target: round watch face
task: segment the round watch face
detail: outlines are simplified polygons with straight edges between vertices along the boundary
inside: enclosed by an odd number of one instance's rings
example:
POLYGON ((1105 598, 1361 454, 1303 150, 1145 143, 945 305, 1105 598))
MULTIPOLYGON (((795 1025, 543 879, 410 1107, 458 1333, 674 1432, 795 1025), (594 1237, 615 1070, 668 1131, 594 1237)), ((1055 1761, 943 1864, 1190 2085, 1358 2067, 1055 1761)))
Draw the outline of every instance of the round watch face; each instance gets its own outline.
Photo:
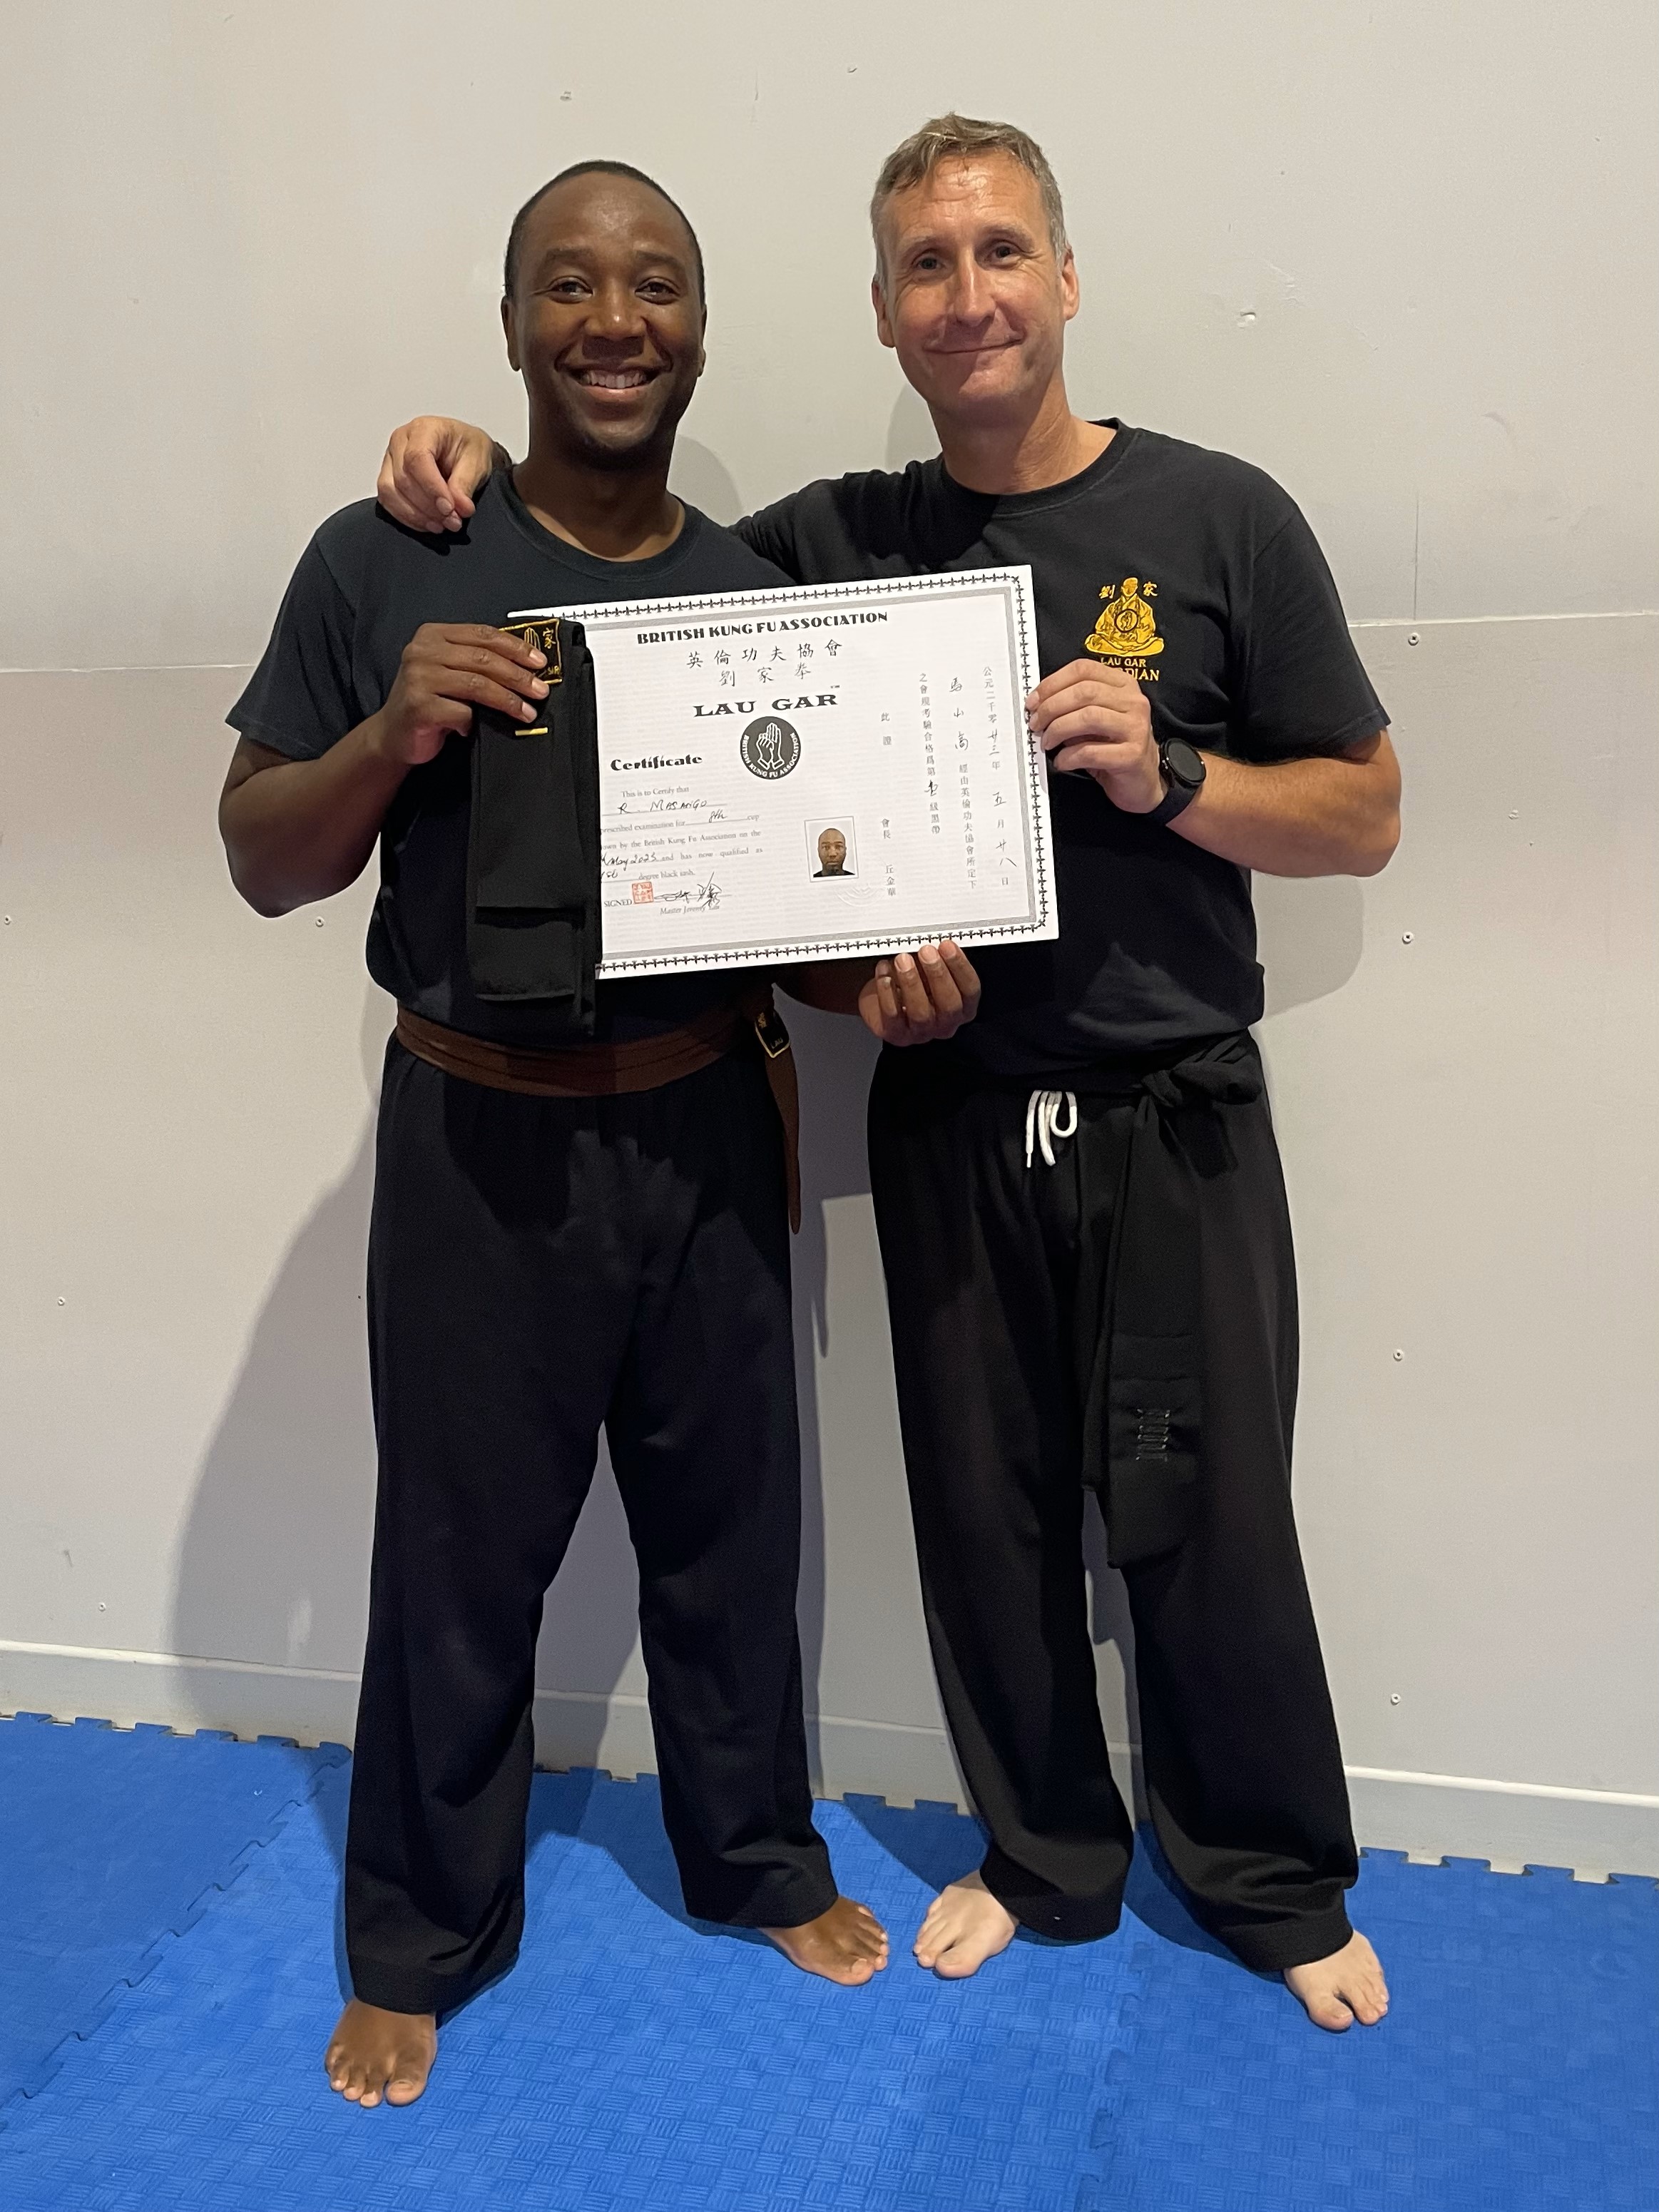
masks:
POLYGON ((1197 750, 1185 741, 1177 738, 1168 741, 1164 749, 1164 763, 1171 780, 1186 789, 1194 789, 1204 781, 1206 772, 1205 763, 1197 750))

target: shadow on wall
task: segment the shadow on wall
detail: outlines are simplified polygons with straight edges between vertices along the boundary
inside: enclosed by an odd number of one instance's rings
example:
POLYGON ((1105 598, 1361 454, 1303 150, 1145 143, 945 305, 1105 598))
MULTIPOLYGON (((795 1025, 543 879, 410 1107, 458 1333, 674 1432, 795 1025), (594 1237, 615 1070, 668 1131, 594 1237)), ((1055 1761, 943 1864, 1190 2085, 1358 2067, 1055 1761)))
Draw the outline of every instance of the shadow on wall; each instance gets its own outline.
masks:
POLYGON ((932 459, 939 452, 939 439, 925 403, 908 384, 902 386, 890 414, 885 450, 885 465, 890 471, 901 471, 913 460, 932 459))
MULTIPOLYGON (((365 1345, 364 1274, 374 1170, 373 1105, 349 1166, 302 1225, 276 1276, 205 1460, 180 1548, 170 1648, 182 1655, 356 1674, 361 1664, 373 1519, 374 1457, 365 1345)), ((803 1231, 795 1243, 796 1335, 803 1444, 802 1644, 808 1706, 816 1708, 824 1619, 823 1517, 816 1392, 816 1358, 828 1345, 823 1200, 868 1189, 863 1116, 874 1042, 851 1023, 790 1006, 805 1098, 803 1231)), ((572 1763, 597 1760, 607 1713, 604 1700, 619 1687, 636 1688, 637 1574, 614 1480, 605 1457, 548 1606, 538 1655, 538 1686, 585 1695, 560 1707, 560 1739, 572 1763)), ((388 1003, 371 991, 361 1033, 364 1073, 372 1102, 378 1093, 388 1003)))
POLYGON ((1256 875, 1252 885, 1258 926, 1259 955, 1266 973, 1266 1013, 1271 1017, 1334 994, 1346 985, 1357 970, 1363 951, 1364 901, 1361 883, 1347 877, 1292 879, 1256 875))
POLYGON ((208 1452, 183 1539, 175 1586, 171 1650, 181 1656, 215 1658, 230 1654, 270 1666, 357 1670, 375 1478, 364 1338, 363 1275, 373 1175, 373 1122, 369 1121, 345 1176, 319 1203, 294 1241, 253 1331, 246 1358, 208 1452))
POLYGON ((682 435, 677 438, 669 486, 674 494, 722 526, 730 526, 744 511, 735 481, 716 454, 696 441, 682 435))
MULTIPOLYGON (((732 475, 716 453, 696 440, 681 434, 677 440, 670 480, 671 490, 721 525, 730 526, 746 512, 745 503, 732 475)), ((883 460, 886 469, 901 471, 911 460, 934 458, 939 450, 938 438, 924 402, 908 385, 902 385, 890 412, 883 460)))
POLYGON ((365 1264, 374 1169, 374 1116, 390 1003, 373 989, 367 994, 360 1040, 369 1108, 350 1166, 306 1219, 277 1272, 205 1460, 181 1546, 173 1601, 172 1649, 184 1656, 235 1656, 264 1665, 356 1673, 360 1664, 373 1512, 374 1462, 365 1341, 365 1264))

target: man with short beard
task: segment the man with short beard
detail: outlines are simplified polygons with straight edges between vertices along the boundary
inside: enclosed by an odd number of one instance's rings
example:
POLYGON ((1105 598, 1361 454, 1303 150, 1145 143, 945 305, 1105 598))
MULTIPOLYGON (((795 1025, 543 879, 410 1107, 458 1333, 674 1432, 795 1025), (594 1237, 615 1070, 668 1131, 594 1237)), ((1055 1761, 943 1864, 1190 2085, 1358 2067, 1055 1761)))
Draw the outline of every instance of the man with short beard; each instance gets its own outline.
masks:
MULTIPOLYGON (((234 881, 257 911, 276 915, 343 890, 381 848, 368 965, 399 1006, 381 1093, 369 1262, 369 1323, 380 1468, 368 1632, 356 1742, 345 1873, 345 1930, 353 1991, 325 2055, 332 2087, 364 2106, 418 2098, 434 2058, 437 2020, 513 1965, 520 1936, 535 1645, 543 1604, 592 1481, 603 1425, 639 1563, 641 1623, 666 1826, 692 1914, 766 1932, 799 1967, 846 1984, 865 1983, 886 1963, 886 1936, 867 1908, 840 1897, 811 1815, 796 1623, 800 1493, 783 1134, 768 1079, 787 1041, 740 978, 703 973, 597 986, 597 798, 581 830, 582 703, 570 625, 504 633, 513 608, 763 589, 784 580, 776 568, 666 491, 675 431, 703 368, 702 258, 682 211, 625 164, 590 162, 562 173, 520 210, 507 251, 502 314, 508 354, 529 397, 529 456, 482 490, 464 531, 440 540, 408 532, 367 501, 324 523, 296 568, 265 656, 228 719, 240 735, 220 809, 234 881)), ((939 1035, 972 1012, 973 971, 950 945, 908 965, 887 1033, 939 1035)))
MULTIPOLYGON (((1096 1490, 1132 1611, 1146 1795, 1162 1845, 1204 1922, 1251 1968, 1279 1972, 1322 2027, 1380 2021, 1388 1996, 1377 1958, 1344 1909, 1358 1868, 1340 1751, 1290 1505, 1290 1457, 1297 1353, 1295 1271, 1282 1178, 1251 1025, 1263 1012, 1249 873, 1370 875, 1398 840, 1399 777, 1382 710, 1352 647, 1328 568, 1295 503, 1257 469, 1152 432, 1073 414, 1063 380, 1063 337, 1079 296, 1058 188, 1039 148, 1018 128, 946 115, 923 127, 884 163, 872 200, 877 331, 930 410, 942 454, 904 470, 817 483, 736 526, 744 540, 803 583, 1030 562, 1043 675, 1027 711, 1050 760, 1059 941, 981 951, 979 1019, 918 1052, 883 1054, 870 1099, 870 1158, 925 1610, 951 1735, 992 1842, 981 1868, 934 1900, 915 1949, 943 1976, 971 1974, 1023 1925, 1052 1937, 1095 1938, 1116 1926, 1133 1832, 1111 1777, 1097 1704, 1081 1547, 1085 1488, 1096 1490)), ((487 433, 428 417, 393 434, 381 497, 414 526, 453 529, 492 463, 487 433)), ((903 960, 801 993, 844 1007, 913 984, 903 960)))

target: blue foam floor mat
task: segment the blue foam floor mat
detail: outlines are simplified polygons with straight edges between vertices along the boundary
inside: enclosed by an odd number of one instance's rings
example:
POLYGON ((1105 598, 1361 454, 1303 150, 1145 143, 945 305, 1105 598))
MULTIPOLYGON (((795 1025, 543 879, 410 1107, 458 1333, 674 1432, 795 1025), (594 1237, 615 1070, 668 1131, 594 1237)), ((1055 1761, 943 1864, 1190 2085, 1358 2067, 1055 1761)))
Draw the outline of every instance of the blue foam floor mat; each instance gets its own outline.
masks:
POLYGON ((249 1746, 217 1734, 181 1738, 160 1727, 118 1731, 98 1721, 59 1727, 42 1715, 0 1721, 0 2121, 9 2099, 45 2081, 65 2037, 88 2034, 129 1983, 142 1977, 151 1948, 164 1933, 182 1931, 234 1877, 242 1853, 264 1842, 327 1769, 347 1757, 343 1747, 303 1751, 272 1738, 249 1746))
MULTIPOLYGON (((181 1936, 161 1934, 147 1971, 34 2094, 12 2100, 0 2141, 0 2203, 9 2212, 118 2212, 153 2206, 219 2212, 1654 2212, 1659 2196, 1653 2057, 1659 2009, 1659 1899, 1652 1881, 1594 1885, 1367 1856, 1355 1911, 1388 1961, 1395 2005, 1382 2029, 1328 2039, 1309 2027, 1281 1986, 1244 1973, 1206 1942, 1145 1856, 1118 1937, 1073 1950, 1020 1942, 971 1984, 944 1985, 915 1970, 903 1948, 933 1886, 974 1862, 977 1831, 946 1808, 902 1812, 866 1799, 818 1808, 844 1885, 887 1917, 897 1939, 894 1966, 866 1991, 842 1992, 799 1976, 767 1947, 684 1919, 651 1785, 581 1775, 538 1777, 532 1796, 529 1921, 521 1967, 449 2026, 428 2096, 409 2111, 356 2112, 328 2094, 318 2061, 338 2001, 336 1911, 346 1774, 328 1771, 181 1936)), ((171 1762, 171 1797, 205 1798, 228 1788, 225 1763, 266 1747, 209 1745, 139 1739, 137 1759, 171 1762)), ((31 1832, 42 1838, 62 1817, 43 1773, 31 1832)), ((15 1887, 0 1891, 0 1926, 17 1926, 15 1887)), ((106 1837, 76 1845, 89 1865, 106 1837)))

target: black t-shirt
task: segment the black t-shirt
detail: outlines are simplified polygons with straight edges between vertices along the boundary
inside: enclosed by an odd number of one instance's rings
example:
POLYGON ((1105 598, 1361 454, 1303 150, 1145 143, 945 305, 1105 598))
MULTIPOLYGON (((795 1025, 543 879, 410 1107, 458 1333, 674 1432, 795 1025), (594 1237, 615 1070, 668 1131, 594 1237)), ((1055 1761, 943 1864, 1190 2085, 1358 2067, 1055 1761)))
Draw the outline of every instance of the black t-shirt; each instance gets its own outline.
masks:
MULTIPOLYGON (((803 583, 1029 562, 1033 573, 1042 674, 1095 653, 1137 671, 1150 696, 1156 736, 1181 736, 1206 750, 1263 763, 1330 752, 1375 734, 1388 720, 1352 646, 1331 575, 1310 530, 1290 496, 1260 470, 1221 453, 1115 422, 1112 443, 1088 469, 1066 482, 1034 492, 1001 496, 969 492, 947 476, 941 459, 817 483, 736 526, 748 544, 803 583)), ((1060 935, 1052 942, 975 951, 985 991, 978 1019, 958 1033, 954 1048, 1003 1075, 1060 1073, 1098 1059, 1156 1055, 1254 1024, 1263 1012, 1249 872, 1115 808, 1091 777, 1051 774, 1049 783, 1060 935)))
MULTIPOLYGON (((318 530, 295 571, 264 658, 227 720, 242 735, 295 759, 315 758, 384 704, 410 637, 426 622, 499 623, 520 608, 769 588, 788 580, 733 535, 689 507, 675 544, 649 559, 618 563, 589 556, 543 529, 502 475, 482 486, 471 522, 453 536, 405 531, 369 500, 343 508, 318 530)), ((381 884, 368 937, 369 971, 401 1004, 436 1022, 504 1043, 568 1045, 562 1015, 533 1006, 482 1003, 473 992, 466 959, 465 891, 471 782, 468 742, 452 738, 435 759, 409 774, 388 811, 380 838, 381 884)), ((731 999, 734 983, 729 974, 696 972, 598 985, 595 1036, 614 1041, 664 1031, 731 999)))

